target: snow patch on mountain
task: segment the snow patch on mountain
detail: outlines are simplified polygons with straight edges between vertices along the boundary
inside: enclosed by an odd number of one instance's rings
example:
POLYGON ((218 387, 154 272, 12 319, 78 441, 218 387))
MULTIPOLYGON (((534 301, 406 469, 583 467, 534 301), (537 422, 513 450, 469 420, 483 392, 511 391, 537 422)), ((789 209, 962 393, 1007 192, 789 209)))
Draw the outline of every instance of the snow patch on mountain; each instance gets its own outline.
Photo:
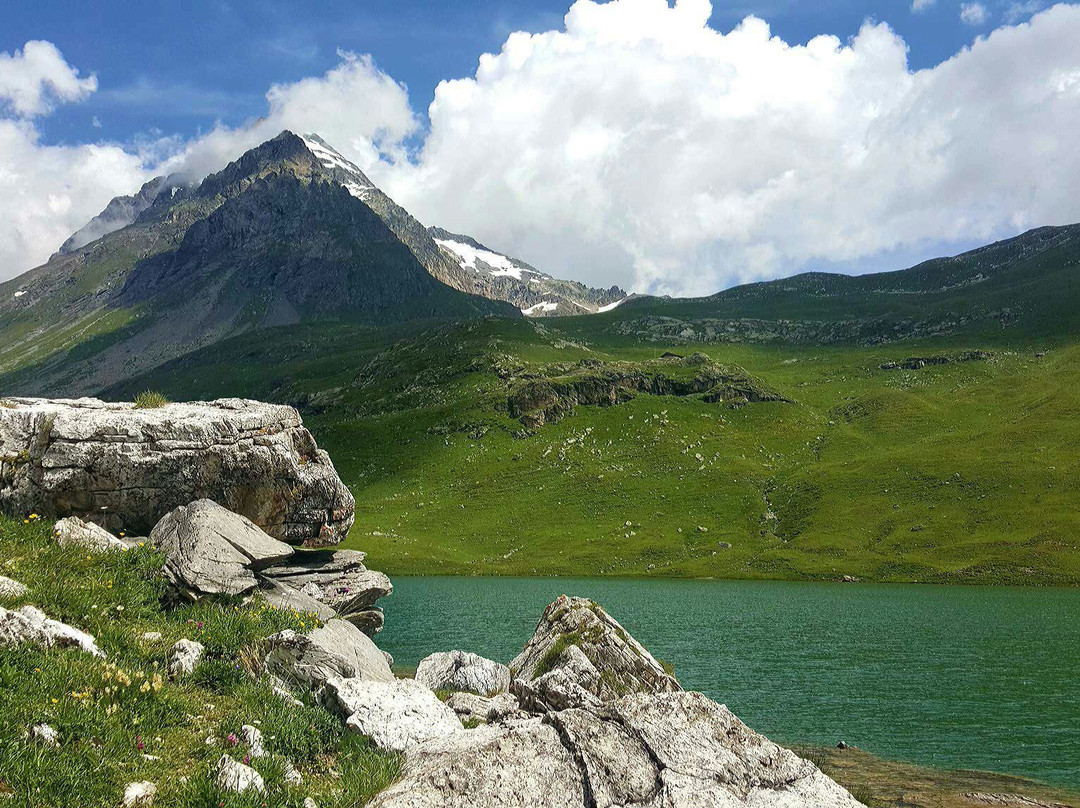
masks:
POLYGON ((352 196, 363 199, 371 192, 376 190, 375 186, 355 164, 345 158, 318 135, 313 133, 298 135, 307 147, 325 168, 330 170, 352 196))
POLYGON ((543 301, 532 306, 520 309, 525 316, 534 316, 541 313, 548 312, 555 312, 558 307, 558 302, 548 301, 543 301))
POLYGON ((629 298, 625 297, 621 299, 606 305, 600 306, 597 309, 597 313, 601 313, 613 310, 624 302, 629 298))
POLYGON ((508 276, 522 281, 522 273, 540 275, 540 273, 517 266, 508 258, 504 255, 487 250, 478 248, 466 243, 456 241, 436 239, 436 243, 455 254, 458 258, 462 268, 482 271, 477 265, 478 260, 487 266, 491 275, 496 277, 508 276))

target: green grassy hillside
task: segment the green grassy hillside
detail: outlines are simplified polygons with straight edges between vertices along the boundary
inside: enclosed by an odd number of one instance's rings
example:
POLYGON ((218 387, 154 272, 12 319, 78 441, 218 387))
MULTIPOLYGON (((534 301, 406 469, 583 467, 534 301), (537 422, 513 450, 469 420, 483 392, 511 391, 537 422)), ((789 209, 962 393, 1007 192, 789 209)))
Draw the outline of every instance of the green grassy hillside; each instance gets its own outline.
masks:
POLYGON ((882 347, 639 343, 610 333, 600 318, 539 323, 498 320, 393 332, 314 325, 240 337, 191 355, 107 392, 124 399, 149 386, 176 400, 245 395, 295 403, 357 497, 357 519, 348 544, 369 551, 373 566, 395 573, 638 575, 837 579, 849 574, 865 580, 1042 584, 1080 584, 1077 462, 1080 457, 1080 347, 1066 341, 1049 347, 1004 338, 915 340, 882 347), (541 425, 513 415, 510 399, 520 386, 574 378, 594 401, 616 367, 662 378, 658 389, 683 395, 616 394, 616 405, 566 404, 559 420, 541 425), (674 389, 690 360, 738 371, 784 400, 750 401, 674 389), (914 369, 881 367, 912 357, 945 361, 914 369), (665 351, 705 357, 659 359, 665 351))

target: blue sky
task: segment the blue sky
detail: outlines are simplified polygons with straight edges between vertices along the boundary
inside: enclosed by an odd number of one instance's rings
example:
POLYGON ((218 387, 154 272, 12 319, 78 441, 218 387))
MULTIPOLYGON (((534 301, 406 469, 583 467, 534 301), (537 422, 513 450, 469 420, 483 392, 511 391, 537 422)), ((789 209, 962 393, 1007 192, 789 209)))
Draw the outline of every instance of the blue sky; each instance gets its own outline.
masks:
MULTIPOLYGON (((337 63, 339 49, 371 54, 380 68, 407 86, 413 107, 424 114, 439 81, 473 75, 480 53, 497 52, 511 31, 537 32, 560 28, 570 0, 461 0, 457 2, 428 2, 424 0, 370 0, 366 2, 202 1, 138 3, 98 0, 92 3, 13 0, 0 30, 0 51, 12 51, 33 38, 56 43, 70 64, 98 76, 100 90, 84 103, 62 107, 41 124, 47 142, 63 142, 104 137, 123 140, 153 130, 190 136, 221 121, 233 126, 265 112, 265 92, 270 85, 322 73, 337 63)), ((838 0, 810 3, 773 0, 762 3, 715 3, 709 25, 725 32, 751 13, 769 22, 774 34, 791 43, 804 43, 820 33, 850 38, 867 19, 886 22, 907 41, 911 68, 929 67, 953 55, 992 25, 971 26, 960 21, 959 4, 943 0, 916 14, 907 0, 867 3, 838 0)), ((998 17, 1007 6, 994 6, 998 17)))
POLYGON ((896 269, 1044 225, 1080 222, 1080 4, 1033 0, 915 0, 731 3, 692 0, 371 2, 61 2, 8 0, 0 33, 0 244, 0 282, 38 264, 112 198, 163 172, 197 180, 283 128, 319 132, 421 221, 468 234, 559 276, 657 294, 706 294, 729 285, 817 269, 852 272, 896 269))

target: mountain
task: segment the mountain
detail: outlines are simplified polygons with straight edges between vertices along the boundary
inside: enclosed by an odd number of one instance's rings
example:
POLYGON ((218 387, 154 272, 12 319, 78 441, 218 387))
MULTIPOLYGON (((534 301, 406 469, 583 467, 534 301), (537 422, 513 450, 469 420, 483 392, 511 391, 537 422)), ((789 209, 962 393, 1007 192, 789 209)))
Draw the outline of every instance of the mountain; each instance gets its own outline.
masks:
MULTIPOLYGON (((174 186, 168 194, 158 193, 134 221, 85 246, 55 255, 48 263, 0 286, 0 372, 20 371, 6 385, 9 392, 59 391, 68 394, 95 391, 198 348, 246 331, 312 320, 348 320, 376 324, 414 319, 476 317, 488 315, 521 316, 511 305, 463 293, 436 280, 413 250, 380 215, 393 205, 358 170, 318 140, 283 132, 191 188, 174 186)), ((406 214, 394 220, 401 231, 427 233, 406 214)))
POLYGON ((429 227, 428 231, 445 255, 454 265, 454 269, 440 280, 458 289, 494 299, 505 300, 520 308, 527 317, 543 317, 577 315, 610 311, 631 297, 616 285, 605 290, 590 288, 579 282, 557 279, 524 262, 488 248, 470 236, 452 233, 437 227, 429 227))
POLYGON ((1044 339, 1080 334, 1080 224, 1056 227, 1044 227, 952 257, 937 258, 903 270, 854 276, 817 272, 731 288, 708 297, 692 299, 636 297, 605 317, 606 323, 583 326, 647 341, 833 343, 872 344, 963 335, 1033 339, 1044 339))
POLYGON ((167 183, 166 176, 159 176, 145 183, 135 196, 118 196, 111 200, 105 209, 67 239, 59 249, 59 253, 64 254, 70 253, 110 233, 132 224, 140 214, 150 206, 167 183))

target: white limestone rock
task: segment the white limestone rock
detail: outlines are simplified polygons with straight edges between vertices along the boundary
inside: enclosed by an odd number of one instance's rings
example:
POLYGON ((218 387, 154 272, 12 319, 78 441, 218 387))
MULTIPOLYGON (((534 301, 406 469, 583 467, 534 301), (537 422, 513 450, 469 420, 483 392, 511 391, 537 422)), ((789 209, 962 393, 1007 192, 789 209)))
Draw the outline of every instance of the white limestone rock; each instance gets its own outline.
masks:
POLYGON ((19 598, 28 593, 28 588, 23 584, 6 576, 0 575, 0 598, 13 599, 19 598))
POLYGON ((152 805, 157 792, 157 788, 155 784, 149 781, 141 781, 128 784, 124 792, 122 804, 124 808, 136 808, 136 806, 141 806, 145 808, 152 805))
POLYGON ((430 689, 412 680, 397 680, 390 682, 355 679, 330 678, 326 684, 323 695, 328 707, 343 717, 347 727, 369 737, 379 748, 395 751, 405 751, 426 741, 463 731, 462 725, 453 710, 439 700, 430 689))
POLYGON ((222 755, 217 764, 215 778, 217 784, 220 788, 238 793, 243 793, 249 790, 253 790, 259 793, 265 792, 265 784, 261 775, 254 769, 226 755, 222 755))
POLYGON ((91 552, 104 552, 112 550, 125 550, 129 544, 93 522, 85 521, 77 517, 73 516, 56 521, 52 532, 58 543, 64 547, 70 547, 91 552))
POLYGON ((194 671, 205 654, 205 647, 199 642, 187 639, 182 639, 175 644, 170 651, 168 659, 168 672, 171 677, 176 678, 190 674, 194 671))
POLYGON ((43 648, 64 647, 77 647, 95 656, 103 657, 104 653, 98 649, 94 638, 90 635, 64 623, 48 618, 37 608, 27 605, 15 611, 0 608, 0 647, 13 647, 23 644, 32 644, 43 648))
POLYGON ((508 667, 473 653, 455 650, 447 652, 437 652, 421 660, 417 668, 415 679, 433 690, 465 691, 484 696, 490 696, 508 692, 510 681, 510 671, 508 667))
POLYGON ((265 661, 266 670, 283 681, 315 689, 319 688, 332 678, 359 678, 371 681, 394 682, 395 678, 385 657, 369 637, 347 621, 334 618, 305 636, 288 629, 266 639, 268 649, 265 661))
POLYGON ((206 497, 246 517, 275 538, 299 545, 324 546, 337 543, 346 535, 353 520, 354 502, 326 453, 318 448, 294 407, 237 399, 171 404, 158 408, 136 409, 131 403, 108 403, 92 398, 68 399, 8 398, 0 409, 0 510, 17 513, 34 511, 53 517, 93 515, 107 530, 145 536, 161 516, 175 508, 206 497))

